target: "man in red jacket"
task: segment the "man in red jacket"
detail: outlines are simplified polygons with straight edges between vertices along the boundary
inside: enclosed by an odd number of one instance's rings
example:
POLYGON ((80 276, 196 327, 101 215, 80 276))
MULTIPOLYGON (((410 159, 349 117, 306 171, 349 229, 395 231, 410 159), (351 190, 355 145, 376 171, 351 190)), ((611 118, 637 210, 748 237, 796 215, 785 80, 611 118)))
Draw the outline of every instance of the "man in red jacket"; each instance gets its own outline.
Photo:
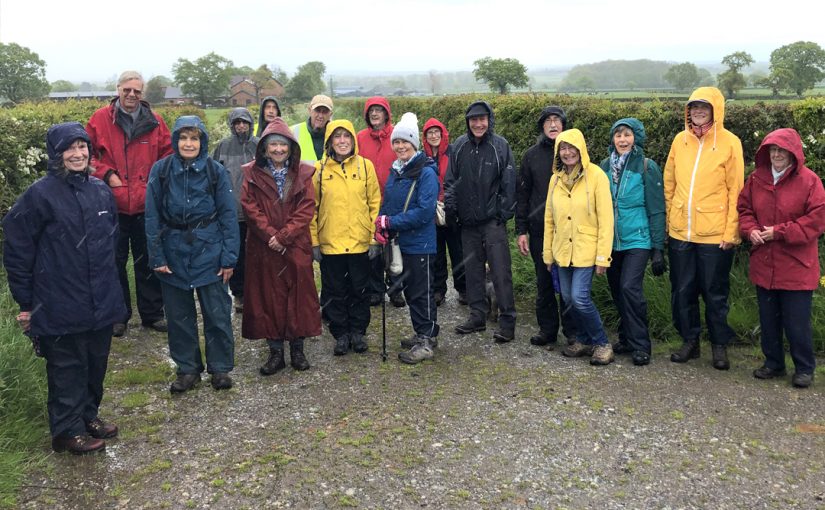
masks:
MULTIPOLYGON (((126 265, 129 255, 130 243, 133 257, 138 312, 143 325, 163 332, 167 330, 159 281, 149 267, 144 222, 145 199, 148 176, 152 165, 158 160, 172 153, 170 132, 162 118, 151 110, 149 103, 141 100, 144 89, 144 79, 137 71, 125 71, 120 75, 117 86, 118 96, 107 106, 99 109, 91 117, 86 127, 93 146, 92 166, 96 169, 94 175, 111 187, 117 204, 120 233, 116 255, 116 261, 125 303, 131 317, 131 300, 126 265)), ((114 324, 113 335, 118 337, 125 335, 126 323, 114 324)))

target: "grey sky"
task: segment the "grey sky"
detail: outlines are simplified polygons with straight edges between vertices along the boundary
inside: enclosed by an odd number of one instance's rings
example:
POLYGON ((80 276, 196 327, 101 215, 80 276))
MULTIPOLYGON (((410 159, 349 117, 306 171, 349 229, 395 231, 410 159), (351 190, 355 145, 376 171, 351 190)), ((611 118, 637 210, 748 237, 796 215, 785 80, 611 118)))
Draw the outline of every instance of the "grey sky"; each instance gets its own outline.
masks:
POLYGON ((825 47, 820 14, 813 13, 816 3, 802 0, 727 2, 703 3, 689 2, 581 0, 564 2, 533 0, 427 0, 402 2, 374 0, 298 1, 263 0, 182 2, 146 0, 141 2, 92 0, 67 3, 38 0, 0 0, 0 41, 27 46, 46 61, 48 80, 103 81, 130 67, 141 71, 147 78, 159 74, 172 77, 172 66, 179 57, 194 59, 213 51, 240 65, 278 64, 291 75, 300 63, 321 59, 331 75, 358 72, 381 73, 471 70, 473 61, 484 56, 516 58, 532 69, 616 59, 646 58, 679 62, 719 62, 724 55, 744 49, 758 61, 768 61, 771 50, 799 40, 813 41, 825 47))

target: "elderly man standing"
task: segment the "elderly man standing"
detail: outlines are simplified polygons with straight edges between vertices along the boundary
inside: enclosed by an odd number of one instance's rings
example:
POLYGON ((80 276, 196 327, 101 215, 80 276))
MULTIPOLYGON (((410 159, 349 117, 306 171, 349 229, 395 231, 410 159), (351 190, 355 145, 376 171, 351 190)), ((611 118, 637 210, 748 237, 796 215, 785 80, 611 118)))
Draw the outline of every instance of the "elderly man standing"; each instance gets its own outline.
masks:
POLYGON ((494 133, 494 116, 491 106, 483 101, 476 101, 468 107, 465 114, 467 133, 458 138, 453 146, 445 183, 445 209, 448 223, 459 222, 462 228, 462 242, 465 261, 465 273, 468 302, 472 313, 466 322, 455 327, 456 333, 465 334, 486 330, 485 281, 485 263, 489 263, 489 270, 499 306, 499 327, 493 336, 496 343, 505 343, 514 340, 516 315, 512 283, 511 262, 506 222, 513 217, 516 203, 516 178, 513 155, 506 139, 494 133))
POLYGON ((309 116, 306 122, 301 123, 294 125, 290 128, 297 139, 301 149, 301 155, 302 161, 313 162, 320 160, 324 153, 325 133, 326 127, 332 117, 333 111, 333 103, 331 98, 325 95, 315 95, 309 103, 309 116))
MULTIPOLYGON (((116 260, 124 301, 131 317, 131 298, 126 268, 130 247, 132 252, 138 311, 143 325, 162 332, 167 331, 160 284, 154 273, 148 266, 147 247, 144 223, 145 198, 149 172, 156 161, 172 153, 170 131, 160 116, 151 110, 149 103, 141 100, 144 88, 144 79, 137 71, 125 71, 119 76, 117 88, 118 97, 92 115, 86 127, 93 149, 92 167, 96 169, 94 175, 111 187, 117 204, 120 234, 116 254, 116 260)), ((126 333, 126 323, 116 323, 113 328, 113 336, 120 337, 126 333)))

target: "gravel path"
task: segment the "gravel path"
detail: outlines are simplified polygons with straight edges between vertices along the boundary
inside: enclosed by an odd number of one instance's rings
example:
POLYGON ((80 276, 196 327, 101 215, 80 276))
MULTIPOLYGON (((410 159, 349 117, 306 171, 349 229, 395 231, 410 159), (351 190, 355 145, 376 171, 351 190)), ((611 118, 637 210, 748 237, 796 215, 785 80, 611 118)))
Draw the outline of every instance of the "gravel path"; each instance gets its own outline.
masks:
POLYGON ((468 312, 450 295, 439 311, 442 332, 435 360, 411 368, 398 362, 399 340, 410 333, 408 309, 387 308, 389 361, 381 363, 381 308, 373 308, 369 353, 334 358, 329 334, 306 343, 312 370, 298 373, 289 368, 267 379, 257 374, 266 354, 263 342, 238 339, 236 349, 235 389, 216 393, 206 380, 194 391, 172 398, 167 390, 174 373, 166 354, 166 336, 133 325, 126 338, 115 339, 101 416, 119 424, 122 437, 108 442, 106 453, 82 458, 54 454, 30 477, 20 499, 23 508, 91 509, 188 508, 531 508, 738 508, 825 509, 825 396, 821 377, 808 391, 793 390, 788 380, 756 381, 750 373, 759 363, 757 348, 737 348, 731 352, 732 369, 726 373, 711 369, 708 356, 683 366, 668 361, 669 345, 657 345, 651 366, 634 367, 627 356, 607 367, 592 367, 583 359, 566 359, 558 352, 530 346, 528 339, 536 331, 531 310, 521 307, 516 342, 494 345, 488 332, 458 337, 451 330, 468 312))

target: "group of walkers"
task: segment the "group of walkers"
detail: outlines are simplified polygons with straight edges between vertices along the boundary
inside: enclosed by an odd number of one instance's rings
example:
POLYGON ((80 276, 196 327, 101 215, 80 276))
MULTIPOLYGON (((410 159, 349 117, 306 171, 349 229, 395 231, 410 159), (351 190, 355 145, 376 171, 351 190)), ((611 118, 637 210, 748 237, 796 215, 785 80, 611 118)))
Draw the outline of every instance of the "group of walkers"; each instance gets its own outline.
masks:
POLYGON ((168 333, 169 352, 178 369, 170 391, 182 394, 198 384, 205 367, 216 390, 231 388, 234 363, 233 305, 242 318, 242 337, 266 340, 269 353, 259 372, 267 377, 285 368, 286 344, 294 370, 311 368, 304 352, 304 338, 319 336, 326 322, 337 356, 368 351, 367 330, 373 305, 408 306, 413 333, 401 342, 400 362, 412 364, 434 357, 439 333, 437 310, 446 298, 449 254, 453 286, 470 313, 454 332, 468 334, 486 330, 490 306, 497 308, 496 344, 515 340, 516 317, 507 222, 515 216, 518 252, 533 259, 536 276, 535 312, 539 330, 529 343, 552 347, 561 331, 567 341, 561 353, 604 366, 626 352, 636 366, 649 364, 652 350, 642 281, 649 261, 655 277, 667 272, 664 251, 668 247, 674 324, 684 343, 670 358, 680 364, 699 357, 699 295, 703 297, 714 368, 729 369, 726 348, 734 333, 727 323, 729 274, 739 236, 751 242, 750 276, 757 289, 765 364, 753 373, 762 380, 786 375, 782 333, 788 338, 795 369, 793 386, 809 387, 815 366, 810 319, 812 295, 819 278, 817 239, 825 229, 825 193, 820 179, 806 165, 800 137, 792 128, 768 133, 755 156, 756 169, 745 183, 741 141, 724 128, 724 98, 715 87, 697 88, 685 106, 685 130, 675 137, 664 170, 644 155, 645 127, 637 118, 620 119, 610 128, 608 157, 598 165, 591 162, 583 132, 572 127, 563 108, 548 105, 538 117, 539 137, 516 168, 508 142, 495 132, 495 112, 485 101, 473 102, 465 111, 466 132, 451 143, 445 123, 431 117, 420 132, 417 116, 407 111, 395 125, 386 98, 369 98, 363 112, 368 127, 357 133, 349 120, 332 120, 333 101, 322 94, 311 99, 307 121, 290 127, 282 119, 277 97, 263 98, 257 123, 244 107, 229 112, 230 133, 209 156, 208 132, 198 116, 180 116, 171 131, 141 98, 144 82, 139 74, 128 70, 118 79, 118 97, 93 115, 85 128, 76 122, 55 125, 47 131, 48 173, 24 192, 4 219, 4 261, 12 294, 21 309, 17 319, 46 361, 49 390, 48 408, 53 450, 79 454, 102 450, 119 429, 98 417, 111 339, 125 334, 132 308, 126 266, 131 248, 138 310, 144 326, 168 333), (594 275, 605 275, 620 318, 617 343, 610 344, 590 291, 594 275), (206 368, 200 348, 195 293, 203 316, 206 368), (315 285, 313 260, 321 267, 321 297, 315 285))

